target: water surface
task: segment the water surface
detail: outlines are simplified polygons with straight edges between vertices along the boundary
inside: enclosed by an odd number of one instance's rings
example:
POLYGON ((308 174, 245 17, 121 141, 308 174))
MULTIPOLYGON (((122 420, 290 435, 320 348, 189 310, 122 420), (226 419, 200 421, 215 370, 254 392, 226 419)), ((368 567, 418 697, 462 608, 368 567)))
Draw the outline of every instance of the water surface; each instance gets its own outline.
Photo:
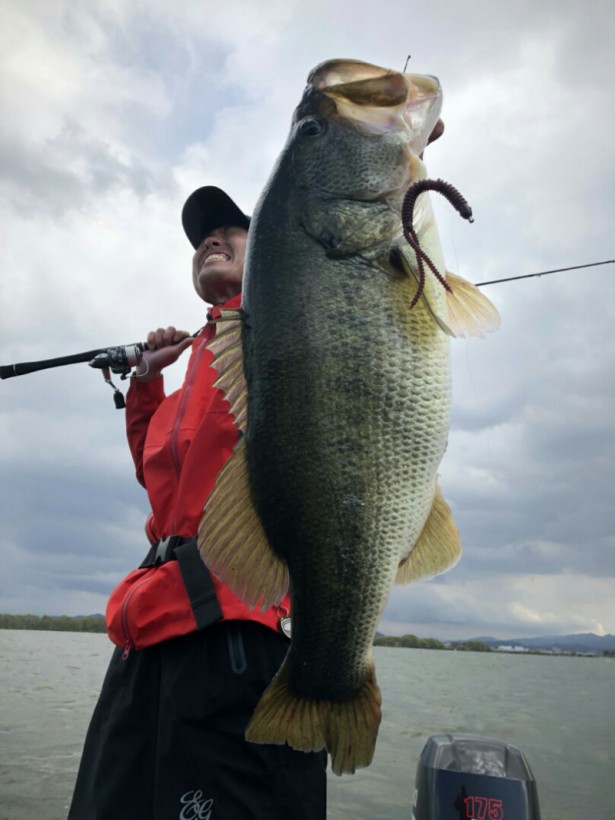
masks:
MULTIPOLYGON (((518 746, 527 757, 537 780, 543 820, 615 820, 615 710, 612 704, 615 661, 607 659, 497 654, 375 647, 378 678, 383 692, 383 716, 374 763, 354 776, 329 777, 329 820, 409 820, 416 766, 423 744, 432 733, 469 732, 490 735, 518 746)), ((112 649, 105 634, 93 634, 0 630, 0 820, 64 820, 68 809, 84 736, 112 649)))

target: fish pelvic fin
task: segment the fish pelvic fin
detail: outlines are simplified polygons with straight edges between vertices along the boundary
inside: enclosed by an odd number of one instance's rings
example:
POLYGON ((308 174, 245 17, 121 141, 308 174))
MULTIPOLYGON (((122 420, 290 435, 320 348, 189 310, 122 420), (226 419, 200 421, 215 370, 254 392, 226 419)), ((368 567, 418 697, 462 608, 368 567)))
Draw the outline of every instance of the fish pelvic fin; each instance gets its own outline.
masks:
POLYGON ((303 698, 293 694, 290 688, 290 662, 288 654, 280 669, 258 703, 246 730, 245 738, 252 743, 286 744, 297 750, 311 752, 327 749, 331 757, 332 771, 337 775, 355 772, 357 768, 368 766, 372 762, 381 716, 381 694, 376 681, 374 664, 371 660, 366 678, 360 691, 353 698, 343 701, 332 701, 303 698))
POLYGON ((199 525, 198 538, 199 551, 206 565, 243 600, 250 606, 259 605, 262 611, 280 602, 288 590, 289 578, 287 565, 271 548, 252 500, 247 470, 245 437, 238 441, 232 454, 220 472, 213 490, 208 499, 199 525))
POLYGON ((446 292, 447 312, 447 322, 456 337, 474 337, 483 338, 486 334, 498 330, 500 326, 500 316, 495 306, 476 286, 460 276, 447 272, 446 281, 452 290, 446 292))
POLYGON ((215 337, 206 345, 213 355, 212 367, 219 373, 214 385, 223 391, 225 398, 230 404, 230 412, 235 416, 235 422, 240 430, 245 432, 247 421, 247 389, 243 365, 243 351, 242 336, 243 314, 240 308, 233 309, 227 308, 221 310, 221 318, 215 321, 215 337))
POLYGON ((461 544, 458 530, 453 520, 450 508, 437 485, 432 507, 426 522, 413 549, 407 557, 399 564, 395 583, 400 584, 410 583, 422 579, 432 577, 446 571, 454 566, 458 561, 461 555, 461 544))

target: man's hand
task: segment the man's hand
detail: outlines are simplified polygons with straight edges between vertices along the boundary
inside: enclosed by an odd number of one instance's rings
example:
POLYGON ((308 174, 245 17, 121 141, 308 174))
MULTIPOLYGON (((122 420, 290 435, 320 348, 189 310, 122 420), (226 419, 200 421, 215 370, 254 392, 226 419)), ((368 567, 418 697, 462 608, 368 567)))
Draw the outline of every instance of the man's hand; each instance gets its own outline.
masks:
POLYGON ((160 328, 147 334, 147 344, 149 349, 143 352, 142 360, 136 368, 135 375, 138 380, 143 382, 150 381, 160 376, 163 369, 176 361, 184 350, 192 344, 193 338, 186 330, 178 330, 174 327, 170 326, 165 329, 160 328))

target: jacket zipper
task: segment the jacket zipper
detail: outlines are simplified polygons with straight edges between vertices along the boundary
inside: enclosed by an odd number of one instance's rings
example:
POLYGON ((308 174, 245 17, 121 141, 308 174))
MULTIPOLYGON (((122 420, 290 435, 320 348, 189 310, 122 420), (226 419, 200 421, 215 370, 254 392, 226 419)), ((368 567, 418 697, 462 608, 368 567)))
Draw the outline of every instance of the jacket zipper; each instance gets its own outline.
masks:
MULTIPOLYGON (((179 461, 178 446, 178 439, 179 429, 185 413, 188 399, 191 392, 205 347, 207 343, 207 339, 200 339, 200 344, 195 355, 186 380, 185 385, 180 404, 173 426, 170 439, 172 460, 178 477, 181 475, 181 466, 179 461)), ((176 532, 177 503, 175 506, 172 532, 176 532)))
POLYGON ((126 597, 122 605, 121 618, 122 627, 126 638, 122 659, 126 660, 128 657, 132 648, 134 648, 134 642, 132 638, 128 624, 128 607, 132 598, 136 591, 140 589, 144 584, 151 580, 151 575, 148 575, 139 582, 140 583, 135 584, 126 597))

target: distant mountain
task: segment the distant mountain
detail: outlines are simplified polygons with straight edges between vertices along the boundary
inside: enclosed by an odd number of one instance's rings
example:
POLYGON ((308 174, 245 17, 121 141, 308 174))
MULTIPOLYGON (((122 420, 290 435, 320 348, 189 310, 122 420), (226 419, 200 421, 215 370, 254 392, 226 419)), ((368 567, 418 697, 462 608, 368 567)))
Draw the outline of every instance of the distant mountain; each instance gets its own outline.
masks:
POLYGON ((599 636, 592 633, 552 636, 542 636, 531 638, 512 638, 502 639, 489 636, 484 636, 473 639, 481 641, 492 647, 502 646, 520 647, 531 650, 550 651, 555 650, 565 652, 576 652, 581 653, 592 652, 601 653, 605 651, 615 651, 615 635, 610 634, 599 636))

